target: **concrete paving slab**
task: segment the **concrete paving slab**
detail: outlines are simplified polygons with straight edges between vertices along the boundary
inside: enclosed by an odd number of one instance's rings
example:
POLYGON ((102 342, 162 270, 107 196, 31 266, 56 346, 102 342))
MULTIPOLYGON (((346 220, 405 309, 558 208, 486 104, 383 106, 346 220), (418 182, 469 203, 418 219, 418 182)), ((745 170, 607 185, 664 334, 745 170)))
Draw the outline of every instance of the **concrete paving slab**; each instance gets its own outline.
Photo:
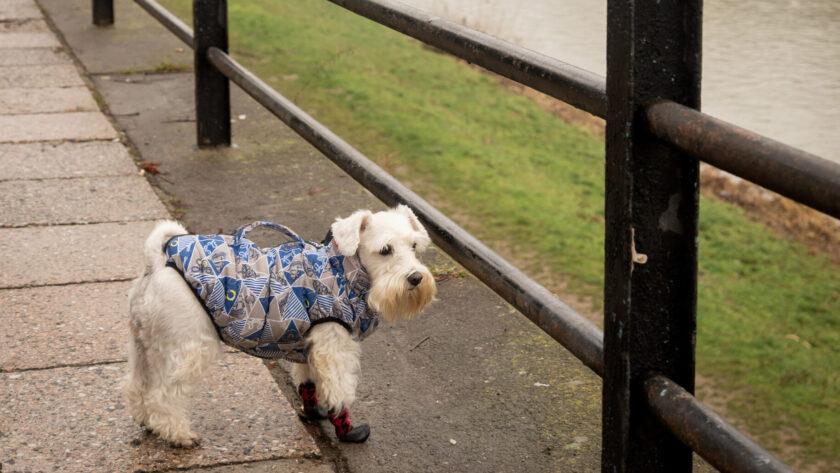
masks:
POLYGON ((119 135, 102 113, 96 112, 74 112, 72 113, 48 114, 0 115, 0 143, 15 143, 39 141, 57 141, 61 140, 82 141, 116 139, 119 135))
POLYGON ((4 0, 0 5, 0 21, 17 21, 27 19, 35 19, 43 17, 40 10, 33 0, 4 0))
POLYGON ((71 65, 72 62, 67 54, 61 51, 55 49, 37 48, 0 48, 0 67, 15 67, 31 65, 49 65, 64 64, 71 65))
POLYGON ((67 65, 37 65, 21 66, 17 67, 13 66, 0 69, 0 88, 37 88, 60 87, 79 87, 85 85, 77 70, 71 63, 67 65))
MULTIPOLYGON (((129 118, 135 118, 142 114, 163 120, 162 125, 178 129, 177 133, 181 133, 180 128, 195 128, 194 111, 194 96, 183 93, 185 88, 189 87, 193 84, 192 73, 170 73, 168 74, 148 74, 102 75, 93 77, 94 86, 99 90, 105 89, 130 95, 131 99, 114 102, 116 108, 110 109, 114 116, 129 118), (137 100, 146 93, 146 101, 137 100)), ((238 88, 232 87, 230 93, 239 94, 238 88)))
POLYGON ((136 175, 138 171, 124 145, 117 142, 108 142, 95 141, 75 143, 59 143, 0 144, 0 181, 16 179, 36 179, 130 175, 136 175))
POLYGON ((0 49, 23 48, 58 48, 62 46, 51 32, 11 32, 9 33, 0 33, 0 49))
POLYGON ((179 40, 139 7, 132 0, 115 0, 116 26, 112 28, 100 28, 90 27, 90 0, 41 0, 41 4, 49 16, 61 31, 65 39, 89 72, 93 74, 132 71, 151 71, 163 65, 191 68, 193 61, 193 51, 179 40))
MULTIPOLYGON (((231 465, 227 465, 201 469, 200 471, 214 473, 238 473, 242 472, 251 473, 334 473, 334 469, 322 460, 302 459, 295 459, 293 460, 282 460, 264 461, 231 465)), ((181 470, 169 470, 169 472, 174 473, 181 470)))
POLYGON ((202 444, 196 449, 173 449, 133 424, 122 401, 119 385, 125 364, 100 365, 82 368, 65 368, 0 374, 0 430, 4 435, 0 448, 1 471, 52 471, 105 472, 154 471, 273 459, 319 456, 319 450, 305 431, 293 411, 256 358, 232 354, 223 356, 219 365, 197 391, 192 407, 193 428, 204 438, 202 444))
POLYGON ((80 224, 135 221, 168 218, 168 213, 144 178, 140 176, 119 176, 111 177, 37 180, 9 181, 0 182, 0 208, 6 209, 0 216, 0 227, 21 227, 31 225, 80 224))
POLYGON ((234 200, 213 201, 189 198, 190 212, 184 215, 184 223, 193 231, 230 230, 243 223, 262 218, 272 219, 290 226, 306 238, 321 241, 334 217, 348 214, 357 209, 381 205, 344 173, 238 89, 232 87, 233 117, 243 114, 247 117, 234 123, 233 139, 239 147, 220 150, 195 150, 194 137, 192 74, 166 74, 162 75, 130 76, 131 82, 126 82, 119 76, 93 78, 97 89, 108 98, 110 108, 123 128, 144 156, 159 161, 168 181, 150 175, 150 181, 181 200, 206 193, 207 183, 212 181, 218 192, 236 196, 234 200), (262 189, 258 194, 248 190, 253 187, 262 189), (232 173, 238 177, 234 180, 227 177, 232 173), (169 178, 175 175, 181 176, 177 181, 169 178), (282 187, 272 184, 283 181, 282 187))
POLYGON ((61 366, 121 361, 126 360, 127 296, 131 282, 113 282, 0 290, 0 305, 7 308, 3 316, 3 328, 0 332, 0 371, 39 369, 61 366), (44 336, 21 336, 21 334, 43 334, 44 336))
POLYGON ((28 88, 20 89, 14 88, 0 89, 0 111, 4 114, 22 114, 91 111, 98 111, 99 109, 89 90, 84 87, 73 87, 71 88, 50 88, 36 89, 28 88))
POLYGON ((0 228, 0 261, 4 262, 0 278, 0 288, 16 288, 34 286, 131 279, 141 274, 144 266, 142 251, 143 243, 154 226, 154 222, 132 222, 83 225, 67 225, 50 227, 0 228))
POLYGON ((24 20, 0 22, 0 33, 21 32, 48 32, 50 30, 46 22, 42 19, 27 19, 29 20, 24 20))

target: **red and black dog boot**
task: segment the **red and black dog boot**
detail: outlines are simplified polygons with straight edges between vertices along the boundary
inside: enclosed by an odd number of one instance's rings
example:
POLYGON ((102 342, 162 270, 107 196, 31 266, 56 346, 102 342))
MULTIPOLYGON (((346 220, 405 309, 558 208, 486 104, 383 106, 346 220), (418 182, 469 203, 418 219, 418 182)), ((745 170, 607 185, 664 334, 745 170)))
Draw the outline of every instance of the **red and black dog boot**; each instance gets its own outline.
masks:
POLYGON ((351 423, 348 410, 344 409, 337 415, 330 413, 329 418, 335 429, 336 435, 340 441, 351 443, 362 443, 366 441, 371 433, 368 424, 361 424, 354 427, 351 423))
POLYGON ((299 414, 300 419, 307 422, 316 422, 327 418, 328 414, 327 410, 319 405, 316 393, 316 387, 314 383, 310 382, 302 383, 298 388, 298 393, 303 404, 303 410, 299 414))

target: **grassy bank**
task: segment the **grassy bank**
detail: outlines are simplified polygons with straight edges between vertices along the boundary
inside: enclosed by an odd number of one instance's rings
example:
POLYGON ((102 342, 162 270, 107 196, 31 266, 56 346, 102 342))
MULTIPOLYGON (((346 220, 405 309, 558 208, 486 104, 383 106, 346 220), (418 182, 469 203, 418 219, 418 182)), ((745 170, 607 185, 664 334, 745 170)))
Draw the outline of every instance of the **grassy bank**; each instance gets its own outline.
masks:
MULTIPOLYGON (((567 283, 567 291, 600 303, 603 265, 603 143, 597 138, 554 117, 531 100, 502 88, 494 78, 322 1, 250 0, 230 3, 231 43, 234 55, 277 88, 457 220, 533 274, 557 274, 567 283)), ((737 394, 726 400, 727 410, 768 446, 809 458, 836 458, 840 453, 840 376, 840 270, 828 260, 748 219, 740 209, 716 200, 703 199, 701 215, 698 358, 700 372, 722 390, 735 390, 737 394)), ((163 3, 187 17, 190 1, 168 0, 163 3)))

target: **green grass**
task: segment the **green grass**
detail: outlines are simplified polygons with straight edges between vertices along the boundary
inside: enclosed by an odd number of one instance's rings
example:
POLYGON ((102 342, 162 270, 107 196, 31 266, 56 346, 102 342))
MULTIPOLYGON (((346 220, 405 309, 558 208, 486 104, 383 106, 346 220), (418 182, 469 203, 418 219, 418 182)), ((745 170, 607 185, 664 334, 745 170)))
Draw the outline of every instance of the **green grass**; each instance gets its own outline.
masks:
MULTIPOLYGON (((282 92, 459 221, 492 246, 503 247, 510 256, 532 272, 550 271, 565 277, 573 293, 600 302, 603 278, 603 141, 552 116, 529 99, 509 91, 490 76, 321 0, 245 0, 230 3, 232 51, 241 61, 282 92)), ((809 253, 803 246, 770 233, 765 227, 748 219, 740 209, 716 200, 703 199, 701 211, 698 368, 718 388, 737 391, 727 409, 769 447, 780 448, 792 442, 780 430, 792 427, 806 458, 836 458, 840 453, 840 352, 840 271, 827 258, 809 253)), ((188 0, 166 0, 165 5, 188 17, 188 0)))
POLYGON ((162 62, 153 69, 153 73, 163 74, 170 73, 174 73, 187 72, 192 70, 192 66, 167 62, 162 62))

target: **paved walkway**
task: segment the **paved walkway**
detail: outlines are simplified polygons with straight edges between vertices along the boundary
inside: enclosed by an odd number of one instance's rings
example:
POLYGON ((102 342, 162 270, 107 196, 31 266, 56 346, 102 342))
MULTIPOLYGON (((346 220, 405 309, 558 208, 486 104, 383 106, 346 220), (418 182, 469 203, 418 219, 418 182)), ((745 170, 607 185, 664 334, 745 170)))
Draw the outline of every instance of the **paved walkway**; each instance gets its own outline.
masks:
POLYGON ((200 449, 174 450, 132 424, 117 388, 125 367, 126 295, 131 279, 142 271, 141 244, 157 219, 169 217, 166 209, 138 170, 114 127, 100 109, 77 68, 43 18, 34 0, 0 0, 0 259, 0 306, 4 307, 0 329, 0 471, 147 471, 219 466, 218 471, 330 471, 313 459, 321 455, 259 359, 227 353, 195 404, 194 427, 204 438, 200 449))

